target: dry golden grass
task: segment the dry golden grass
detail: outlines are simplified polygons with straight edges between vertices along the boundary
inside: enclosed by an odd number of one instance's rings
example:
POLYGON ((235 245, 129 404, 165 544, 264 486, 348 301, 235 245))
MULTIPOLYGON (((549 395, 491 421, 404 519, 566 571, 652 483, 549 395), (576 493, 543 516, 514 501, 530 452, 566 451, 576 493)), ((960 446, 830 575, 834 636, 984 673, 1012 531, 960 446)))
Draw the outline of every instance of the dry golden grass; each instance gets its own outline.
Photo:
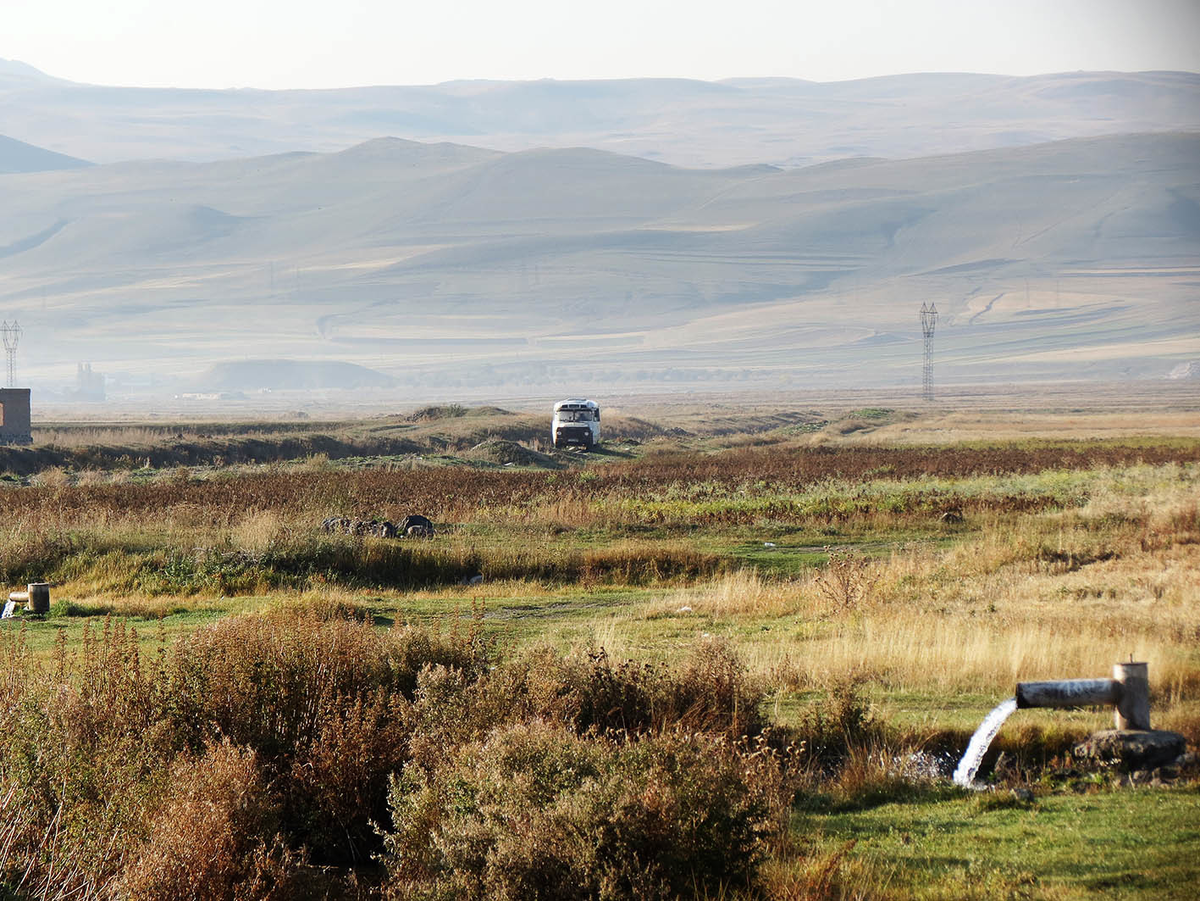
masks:
POLYGON ((290 531, 284 524, 280 515, 273 511, 249 511, 232 530, 232 537, 237 546, 252 553, 261 554, 277 542, 287 537, 290 531))
POLYGON ((741 569, 721 576, 701 586, 675 591, 649 601, 635 614, 645 618, 653 618, 684 613, 720 618, 743 616, 788 616, 816 610, 812 592, 805 589, 812 580, 771 581, 752 570, 741 569))
POLYGON ((994 694, 1009 691, 1016 681, 1107 676, 1117 660, 1148 660, 1157 720, 1191 730, 1200 709, 1200 528, 1198 475, 1194 470, 1168 466, 1113 472, 1108 488, 1083 509, 986 520, 979 536, 948 550, 902 550, 876 563, 868 577, 877 580, 869 601, 845 611, 828 602, 817 583, 821 576, 774 582, 740 571, 703 585, 666 594, 638 608, 597 623, 592 639, 614 654, 644 655, 655 622, 670 617, 679 626, 733 637, 753 671, 777 684, 806 688, 844 679, 864 679, 886 691, 994 694))
POLYGON ((1155 436, 1200 437, 1200 419, 1195 412, 1158 412, 1149 421, 1144 414, 1095 411, 1081 412, 1065 416, 1060 413, 997 412, 985 413, 955 411, 942 414, 927 415, 913 420, 886 424, 871 432, 848 435, 844 440, 848 443, 873 443, 881 441, 902 444, 948 444, 965 441, 1016 441, 1034 438, 1061 440, 1085 440, 1155 436))

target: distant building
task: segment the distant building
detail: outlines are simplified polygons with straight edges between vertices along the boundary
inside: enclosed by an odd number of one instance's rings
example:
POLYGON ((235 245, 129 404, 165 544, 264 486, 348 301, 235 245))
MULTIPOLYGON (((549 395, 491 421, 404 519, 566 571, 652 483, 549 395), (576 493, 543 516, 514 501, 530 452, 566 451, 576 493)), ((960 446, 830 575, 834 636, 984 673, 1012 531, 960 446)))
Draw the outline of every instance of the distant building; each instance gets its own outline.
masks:
POLYGON ((31 423, 31 388, 0 388, 0 445, 13 444, 32 444, 31 423))
POLYGON ((94 372, 90 363, 79 363, 77 367, 76 388, 73 394, 73 398, 78 400, 96 402, 102 402, 106 399, 105 386, 105 378, 102 373, 94 372))

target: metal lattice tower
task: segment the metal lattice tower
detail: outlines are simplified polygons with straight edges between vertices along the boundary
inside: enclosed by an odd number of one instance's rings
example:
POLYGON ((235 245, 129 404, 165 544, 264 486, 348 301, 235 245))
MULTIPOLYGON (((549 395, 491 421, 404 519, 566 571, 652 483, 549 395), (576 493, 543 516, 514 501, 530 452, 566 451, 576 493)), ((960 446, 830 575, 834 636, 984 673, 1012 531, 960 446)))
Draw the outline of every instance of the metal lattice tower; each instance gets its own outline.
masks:
POLYGON ((15 363, 17 347, 23 330, 15 319, 13 322, 3 321, 0 325, 0 330, 7 359, 7 387, 15 387, 15 363))
POLYGON ((934 303, 922 304, 920 315, 924 342, 923 385, 923 398, 927 401, 933 401, 933 378, 932 363, 933 341, 938 314, 934 303))

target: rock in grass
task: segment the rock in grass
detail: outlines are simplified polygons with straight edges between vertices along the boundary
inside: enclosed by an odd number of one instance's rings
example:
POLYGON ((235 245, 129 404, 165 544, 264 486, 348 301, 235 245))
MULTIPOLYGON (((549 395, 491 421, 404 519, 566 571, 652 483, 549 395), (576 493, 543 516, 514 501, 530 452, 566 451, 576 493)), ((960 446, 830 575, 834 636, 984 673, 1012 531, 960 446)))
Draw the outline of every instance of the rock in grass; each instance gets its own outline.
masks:
POLYGON ((322 529, 329 533, 362 536, 371 536, 388 539, 397 537, 399 531, 396 525, 386 520, 360 520, 341 517, 329 517, 322 521, 322 529))
POLYGON ((1175 732, 1163 730, 1104 730, 1094 734, 1073 748, 1074 757, 1107 766, 1115 766, 1125 772, 1147 771, 1175 761, 1187 749, 1184 736, 1175 732))
POLYGON ((407 537, 415 537, 432 538, 435 533, 433 524, 427 517, 417 514, 410 514, 399 524, 399 532, 407 537))

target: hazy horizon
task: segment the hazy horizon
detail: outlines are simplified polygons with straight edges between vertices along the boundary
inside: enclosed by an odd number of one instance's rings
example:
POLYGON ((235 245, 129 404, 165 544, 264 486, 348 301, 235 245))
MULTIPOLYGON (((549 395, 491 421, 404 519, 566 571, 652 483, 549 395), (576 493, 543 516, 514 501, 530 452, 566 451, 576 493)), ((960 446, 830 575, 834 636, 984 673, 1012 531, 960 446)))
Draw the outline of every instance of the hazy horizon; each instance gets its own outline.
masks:
POLYGON ((1195 287, 1200 261, 1200 6, 1180 0, 981 4, 851 2, 811 8, 774 0, 674 9, 619 0, 598 11, 541 1, 404 10, 380 2, 163 5, 150 0, 44 5, 21 1, 0 9, 0 312, 27 328, 21 378, 68 394, 77 363, 92 362, 115 395, 288 384, 262 360, 309 361, 330 387, 416 392, 502 386, 515 392, 623 385, 642 391, 668 386, 913 384, 919 376, 918 307, 931 299, 943 310, 939 373, 958 380, 1176 378, 1200 359, 1195 287))
POLYGON ((121 0, 101 6, 82 0, 46 4, 16 0, 0 12, 0 58, 20 61, 56 77, 87 84, 138 87, 321 89, 386 85, 427 85, 466 80, 506 81, 677 78, 716 81, 738 78, 790 77, 825 83, 917 72, 974 72, 1019 76, 1075 71, 1200 71, 1200 6, 1188 0, 1152 0, 1134 5, 1120 0, 1012 0, 1002 5, 921 0, 901 4, 864 0, 817 6, 770 0, 747 0, 734 8, 711 2, 690 5, 686 17, 670 5, 614 0, 599 14, 542 0, 519 0, 501 7, 474 0, 448 7, 400 7, 377 0, 348 0, 331 13, 325 3, 273 0, 250 4, 228 0, 165 8, 151 0, 121 0))

